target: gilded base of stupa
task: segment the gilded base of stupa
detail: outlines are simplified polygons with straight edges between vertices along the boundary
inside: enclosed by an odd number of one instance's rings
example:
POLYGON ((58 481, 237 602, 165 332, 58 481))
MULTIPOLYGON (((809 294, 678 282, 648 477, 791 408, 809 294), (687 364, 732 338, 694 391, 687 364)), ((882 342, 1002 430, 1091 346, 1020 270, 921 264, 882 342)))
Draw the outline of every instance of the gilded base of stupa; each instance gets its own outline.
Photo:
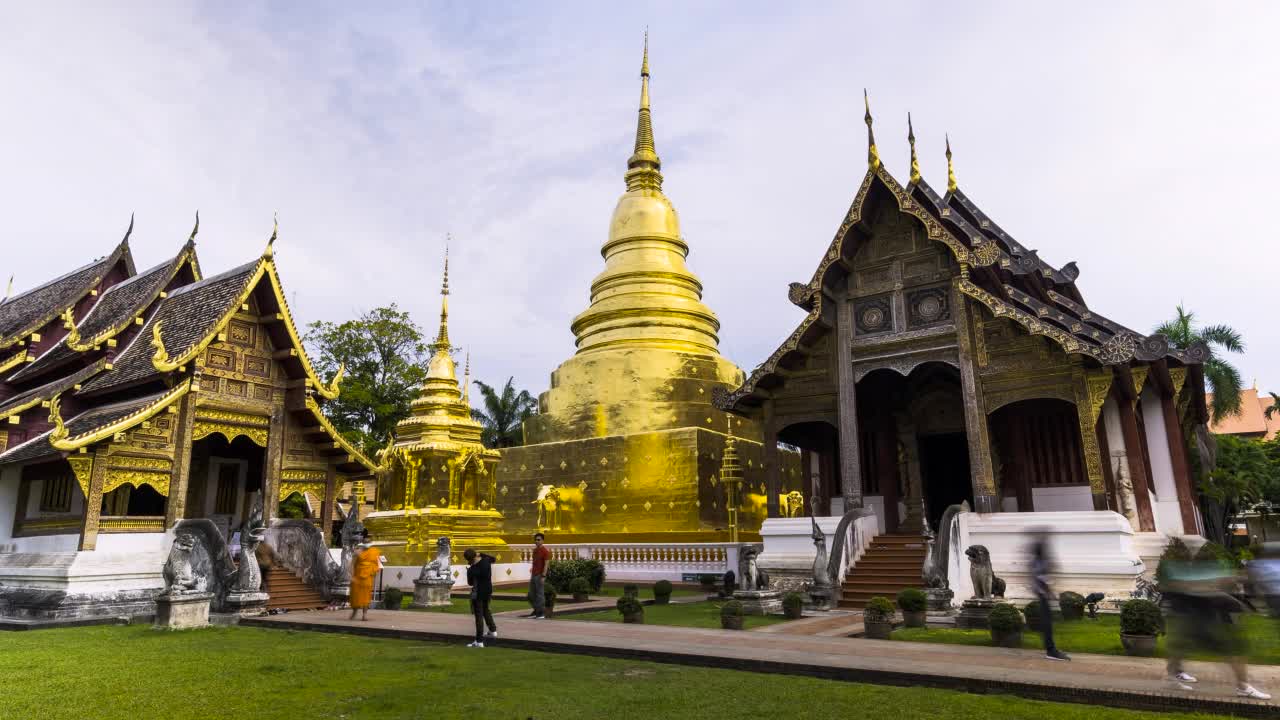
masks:
MULTIPOLYGON (((598 542, 721 542, 729 540, 729 522, 725 488, 718 478, 727 435, 698 427, 667 430, 506 448, 497 468, 496 506, 505 518, 503 536, 511 543, 527 543, 535 530, 546 532, 549 543, 598 542)), ((737 446, 744 473, 738 518, 740 537, 748 540, 757 531, 767 514, 762 444, 739 438, 737 446)), ((799 454, 781 451, 783 495, 802 486, 799 454)))
POLYGON ((437 541, 441 537, 451 538, 454 564, 463 564, 462 552, 469 547, 494 556, 502 563, 519 561, 502 536, 503 528, 503 516, 495 510, 467 510, 452 508, 429 507, 420 509, 377 511, 372 513, 363 521, 389 565, 421 566, 435 558, 437 541))

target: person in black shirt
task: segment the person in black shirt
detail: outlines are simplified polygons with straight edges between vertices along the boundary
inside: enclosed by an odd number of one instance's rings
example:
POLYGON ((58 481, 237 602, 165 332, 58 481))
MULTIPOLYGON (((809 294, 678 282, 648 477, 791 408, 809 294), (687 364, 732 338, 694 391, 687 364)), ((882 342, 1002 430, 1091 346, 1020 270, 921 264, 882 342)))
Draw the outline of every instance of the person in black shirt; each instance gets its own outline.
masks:
POLYGON ((490 602, 492 595, 492 566, 495 561, 495 557, 482 553, 478 553, 472 547, 464 551, 464 557, 468 564, 467 573, 467 583, 471 587, 470 594, 471 609, 475 619, 475 640, 467 645, 470 647, 484 648, 484 639, 488 638, 493 639, 497 637, 496 624, 490 610, 490 602), (484 632, 487 624, 488 634, 484 632))

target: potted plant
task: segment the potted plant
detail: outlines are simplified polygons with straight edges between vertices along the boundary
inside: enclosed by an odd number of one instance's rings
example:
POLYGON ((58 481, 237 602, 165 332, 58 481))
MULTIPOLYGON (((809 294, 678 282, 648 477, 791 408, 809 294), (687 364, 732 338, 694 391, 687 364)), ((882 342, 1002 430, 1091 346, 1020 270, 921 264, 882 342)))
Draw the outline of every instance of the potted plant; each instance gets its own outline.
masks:
POLYGON ((552 617, 557 598, 557 589, 552 584, 547 584, 544 589, 544 612, 547 617, 552 617))
POLYGON ((994 597, 1003 599, 1006 591, 1007 585, 1005 580, 999 577, 993 576, 992 581, 992 594, 994 597))
POLYGON ((865 636, 868 638, 888 640, 893 627, 893 619, 896 611, 893 602, 884 597, 877 596, 870 599, 864 611, 864 622, 865 636))
POLYGON ((575 602, 584 602, 589 600, 589 595, 591 588, 589 580, 584 577, 574 577, 569 584, 568 589, 572 597, 575 602))
POLYGON ((1163 619, 1158 604, 1144 599, 1133 599, 1122 604, 1120 618, 1120 635, 1122 644, 1127 655, 1136 656, 1150 656, 1155 653, 1157 636, 1163 629, 1163 619))
POLYGON ((633 624, 642 624, 644 612, 642 604, 635 596, 624 594, 616 601, 616 606, 618 610, 622 615, 623 622, 633 624))
POLYGON ((730 600, 720 607, 721 625, 723 629, 738 630, 742 630, 744 621, 743 614, 743 606, 741 602, 736 600, 730 600))
POLYGON ((1071 621, 1084 619, 1085 601, 1083 596, 1074 592, 1067 591, 1059 594, 1059 605, 1064 621, 1071 621))
POLYGON ((384 589, 383 598, 383 608, 390 610, 401 610, 403 594, 401 590, 394 587, 384 589))
POLYGON ((699 575, 699 582, 701 590, 708 593, 712 593, 717 591, 720 580, 719 576, 712 574, 704 573, 699 575))
POLYGON ((623 595, 629 595, 634 597, 638 597, 638 586, 634 584, 626 584, 623 589, 623 595))
POLYGON ((797 592, 790 592, 785 595, 782 602, 784 614, 788 619, 797 619, 802 618, 804 602, 804 596, 797 592))
POLYGON ((1035 631, 1039 631, 1041 626, 1041 617, 1042 609, 1039 600, 1033 600, 1026 605, 1023 611, 1027 628, 1035 631))
POLYGON ((912 628, 922 628, 926 626, 927 597, 924 591, 916 588, 908 588, 899 592, 896 598, 897 607, 902 611, 905 626, 912 628))
POLYGON ((671 583, 664 579, 656 582, 653 587, 655 603, 661 605, 669 603, 673 588, 671 583))
POLYGON ((993 642, 996 646, 1014 648, 1021 647, 1024 624, 1023 615, 1010 603, 998 603, 993 607, 989 617, 990 631, 993 642))

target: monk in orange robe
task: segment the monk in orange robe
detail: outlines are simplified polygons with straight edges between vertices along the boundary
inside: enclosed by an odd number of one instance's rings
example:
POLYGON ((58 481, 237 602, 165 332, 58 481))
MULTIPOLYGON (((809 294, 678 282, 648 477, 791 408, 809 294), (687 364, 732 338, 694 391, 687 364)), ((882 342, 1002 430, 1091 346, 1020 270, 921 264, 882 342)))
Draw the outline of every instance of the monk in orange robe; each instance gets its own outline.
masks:
POLYGON ((349 600, 352 611, 349 619, 354 620, 358 609, 363 613, 361 619, 367 621, 367 612, 372 600, 374 579, 381 567, 381 554, 377 549, 364 542, 357 548, 357 552, 353 560, 352 576, 349 593, 349 600))

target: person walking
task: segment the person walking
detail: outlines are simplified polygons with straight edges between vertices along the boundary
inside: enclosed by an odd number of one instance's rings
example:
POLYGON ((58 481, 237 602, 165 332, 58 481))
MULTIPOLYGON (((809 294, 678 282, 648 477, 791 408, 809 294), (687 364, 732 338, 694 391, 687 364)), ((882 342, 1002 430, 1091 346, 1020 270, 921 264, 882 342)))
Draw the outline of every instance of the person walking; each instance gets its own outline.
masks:
POLYGON ((484 648, 484 639, 496 639, 497 633, 496 624, 490 610, 490 603, 492 595, 492 568, 495 558, 487 554, 479 553, 471 547, 464 551, 464 558, 468 564, 467 573, 467 581, 470 588, 470 602, 475 621, 475 640, 466 646, 484 648), (487 625, 488 633, 484 632, 487 625))
POLYGON ((357 548, 353 563, 349 594, 349 601, 352 611, 349 620, 354 620, 359 609, 363 622, 368 620, 367 613, 372 601, 374 579, 381 568, 381 552, 370 545, 367 532, 357 548))
POLYGON ((544 545, 545 536, 542 532, 534 533, 533 540, 535 546, 530 570, 529 599, 532 606, 532 612, 524 617, 536 619, 545 619, 545 580, 551 552, 544 545))
POLYGON ((1050 603, 1050 590, 1048 581, 1052 566, 1052 560, 1046 534, 1039 534, 1032 547, 1031 573, 1033 588, 1040 607, 1039 626, 1047 659, 1059 661, 1069 661, 1070 657, 1056 647, 1053 635, 1052 607, 1050 603))

